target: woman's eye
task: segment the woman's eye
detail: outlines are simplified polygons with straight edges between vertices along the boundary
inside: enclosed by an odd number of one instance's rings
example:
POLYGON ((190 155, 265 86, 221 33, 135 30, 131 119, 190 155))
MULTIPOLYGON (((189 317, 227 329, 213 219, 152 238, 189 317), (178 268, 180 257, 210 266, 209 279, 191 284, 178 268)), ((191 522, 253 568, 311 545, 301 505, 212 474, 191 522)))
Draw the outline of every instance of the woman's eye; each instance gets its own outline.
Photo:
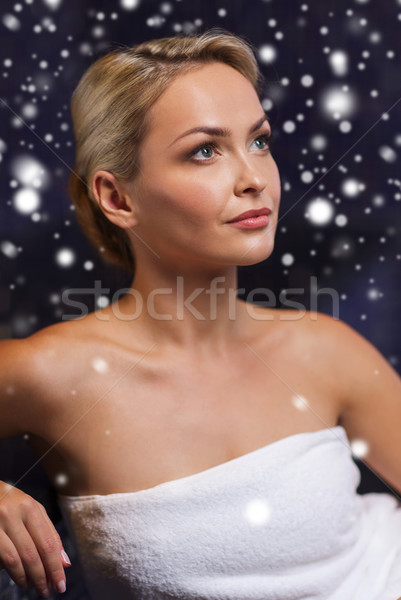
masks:
POLYGON ((212 145, 210 144, 204 144, 203 146, 199 147, 193 151, 192 156, 197 160, 208 159, 213 157, 214 150, 212 145))
MULTIPOLYGON (((189 156, 195 160, 195 161, 204 162, 210 159, 214 158, 216 150, 216 145, 210 142, 209 143, 205 143, 199 146, 192 151, 189 156)), ((268 150, 269 146, 269 142, 271 138, 271 134, 263 134, 254 139, 252 145, 256 145, 256 150, 268 150)))
POLYGON ((258 136, 254 141, 253 143, 256 144, 258 150, 262 150, 266 149, 269 145, 270 135, 266 134, 264 135, 258 136))

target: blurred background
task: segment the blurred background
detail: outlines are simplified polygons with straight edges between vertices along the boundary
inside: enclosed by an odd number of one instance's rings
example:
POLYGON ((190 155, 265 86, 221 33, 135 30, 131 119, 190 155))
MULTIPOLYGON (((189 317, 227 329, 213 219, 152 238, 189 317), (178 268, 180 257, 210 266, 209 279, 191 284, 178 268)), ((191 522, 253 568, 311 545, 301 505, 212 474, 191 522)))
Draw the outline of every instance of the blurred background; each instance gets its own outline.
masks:
MULTIPOLYGON (((72 313, 63 303, 62 292, 71 288, 92 287, 97 281, 103 292, 82 298, 90 310, 107 305, 116 290, 130 284, 130 274, 105 264, 77 227, 67 191, 68 174, 74 163, 74 145, 69 110, 69 98, 82 73, 96 57, 117 46, 135 44, 147 39, 203 31, 210 27, 220 27, 240 35, 252 44, 267 82, 261 100, 274 130, 272 151, 281 172, 283 193, 274 254, 262 264, 239 269, 239 286, 244 288, 243 298, 256 287, 270 288, 278 307, 292 300, 333 315, 333 296, 339 300, 337 315, 371 341, 397 370, 401 372, 401 182, 400 171, 401 139, 401 0, 330 0, 305 2, 293 0, 122 0, 111 2, 104 0, 2 0, 0 9, 0 338, 22 338, 72 313)), ((47 504, 59 526, 63 528, 49 482, 22 439, 0 441, 0 478, 15 483, 47 504)), ((361 491, 389 491, 358 461, 362 474, 361 491)), ((82 590, 70 585, 69 598, 84 597, 82 590)), ((261 303, 267 298, 255 295, 254 300, 261 303)))

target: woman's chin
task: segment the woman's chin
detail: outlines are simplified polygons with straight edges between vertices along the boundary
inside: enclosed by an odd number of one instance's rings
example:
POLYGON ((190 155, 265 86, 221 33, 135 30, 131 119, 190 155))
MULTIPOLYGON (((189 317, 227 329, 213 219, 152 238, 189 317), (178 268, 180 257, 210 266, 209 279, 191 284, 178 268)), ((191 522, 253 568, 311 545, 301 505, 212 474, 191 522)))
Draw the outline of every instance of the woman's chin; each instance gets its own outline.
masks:
POLYGON ((269 258, 273 252, 274 246, 274 242, 267 244, 262 247, 259 245, 244 251, 244 253, 238 257, 236 265, 241 266, 253 265, 261 262, 269 258))

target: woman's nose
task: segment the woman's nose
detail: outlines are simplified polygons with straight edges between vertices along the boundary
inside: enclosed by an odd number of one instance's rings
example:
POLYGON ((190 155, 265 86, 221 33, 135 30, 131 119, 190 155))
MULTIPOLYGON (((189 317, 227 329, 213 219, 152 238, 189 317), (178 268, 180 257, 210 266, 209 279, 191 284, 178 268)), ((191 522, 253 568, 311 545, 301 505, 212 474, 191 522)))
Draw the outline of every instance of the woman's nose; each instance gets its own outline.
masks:
POLYGON ((236 174, 235 193, 237 196, 241 196, 245 194, 258 194, 263 191, 267 184, 266 174, 262 170, 262 168, 266 169, 266 162, 263 160, 263 168, 261 164, 256 164, 261 162, 260 159, 256 158, 243 157, 238 160, 238 165, 236 174))

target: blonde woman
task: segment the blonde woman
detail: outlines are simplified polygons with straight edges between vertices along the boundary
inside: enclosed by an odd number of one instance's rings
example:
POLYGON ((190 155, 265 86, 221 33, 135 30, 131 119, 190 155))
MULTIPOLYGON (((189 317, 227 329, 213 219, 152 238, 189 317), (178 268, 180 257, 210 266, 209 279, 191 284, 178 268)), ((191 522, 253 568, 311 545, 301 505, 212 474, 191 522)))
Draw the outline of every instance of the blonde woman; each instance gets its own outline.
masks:
MULTIPOLYGON (((70 189, 80 225, 105 258, 131 270, 133 284, 109 306, 76 320, 53 325, 23 340, 1 342, 1 436, 27 433, 53 480, 62 472, 66 483, 60 491, 60 506, 73 533, 93 599, 168 598, 270 599, 393 600, 401 593, 401 513, 398 501, 389 494, 358 496, 359 471, 351 459, 349 440, 362 439, 367 446, 366 463, 401 492, 401 381, 377 350, 344 323, 324 315, 258 307, 237 298, 237 265, 253 265, 268 258, 273 249, 280 199, 280 177, 269 148, 270 126, 259 100, 260 75, 251 49, 241 38, 215 29, 199 36, 158 39, 113 52, 96 61, 83 76, 73 96, 72 109, 76 139, 76 165, 70 189)), ((42 505, 16 488, 0 484, 0 560, 18 586, 33 586, 46 598, 51 587, 64 592, 67 555, 42 505)))

